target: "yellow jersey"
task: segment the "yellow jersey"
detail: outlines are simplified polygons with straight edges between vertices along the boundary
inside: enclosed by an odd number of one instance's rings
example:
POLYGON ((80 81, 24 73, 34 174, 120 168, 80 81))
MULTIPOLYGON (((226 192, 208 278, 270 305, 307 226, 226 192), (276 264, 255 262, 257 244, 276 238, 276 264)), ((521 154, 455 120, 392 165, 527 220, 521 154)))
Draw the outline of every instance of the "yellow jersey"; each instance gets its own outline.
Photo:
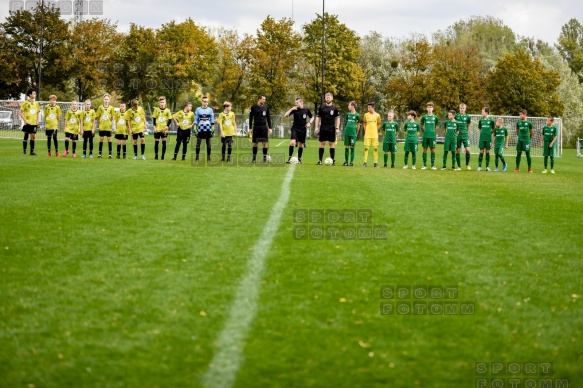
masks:
POLYGON ((86 110, 82 111, 83 131, 87 131, 94 130, 94 126, 96 115, 95 111, 92 109, 88 110, 86 110))
POLYGON ((191 111, 187 113, 183 110, 181 110, 177 112, 172 116, 178 121, 180 128, 180 129, 184 130, 191 129, 192 126, 194 122, 194 112, 191 111))
POLYGON ((128 110, 125 115, 125 119, 128 124, 128 128, 134 133, 140 133, 144 132, 145 126, 145 113, 144 109, 140 106, 138 106, 137 110, 131 109, 128 110))
POLYGON ((125 117, 125 113, 126 115, 127 111, 125 112, 117 111, 119 112, 114 112, 114 113, 113 117, 116 124, 116 129, 115 133, 117 134, 124 135, 128 135, 128 130, 127 123, 125 117))
POLYGON ((153 111, 152 118, 157 120, 156 121, 155 132, 162 132, 168 125, 168 120, 172 120, 172 116, 171 112, 169 108, 162 109, 158 107, 153 111))
POLYGON ((38 125, 38 115, 40 111, 40 104, 36 101, 26 100, 21 106, 20 110, 22 111, 25 119, 31 125, 38 125))
POLYGON ((217 121, 222 127, 224 136, 235 136, 236 132, 235 125, 235 115, 232 111, 227 113, 225 112, 220 113, 217 121))
POLYGON ((99 131, 111 131, 112 127, 113 117, 115 112, 113 107, 110 105, 106 107, 103 105, 101 105, 96 112, 96 116, 99 121, 99 131))
POLYGON ((364 120, 363 118, 365 135, 364 138, 374 138, 378 139, 378 131, 381 126, 381 116, 376 112, 372 114, 368 112, 364 114, 364 120))
POLYGON ((70 109, 66 113, 65 121, 66 123, 65 128, 65 132, 73 134, 78 135, 80 131, 80 125, 82 118, 82 112, 78 110, 74 111, 70 109))
POLYGON ((45 105, 43 111, 45 118, 45 130, 58 130, 59 120, 62 115, 62 109, 57 105, 53 106, 45 105))

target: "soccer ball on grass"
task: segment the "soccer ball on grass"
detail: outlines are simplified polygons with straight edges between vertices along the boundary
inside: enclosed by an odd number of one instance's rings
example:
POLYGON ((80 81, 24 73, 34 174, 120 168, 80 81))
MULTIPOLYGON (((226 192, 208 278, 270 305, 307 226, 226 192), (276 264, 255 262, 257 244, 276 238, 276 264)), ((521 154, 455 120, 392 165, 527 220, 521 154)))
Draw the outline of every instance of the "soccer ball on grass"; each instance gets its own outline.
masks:
POLYGON ((324 162, 325 165, 332 165, 334 161, 333 160, 333 159, 329 157, 325 159, 324 162))

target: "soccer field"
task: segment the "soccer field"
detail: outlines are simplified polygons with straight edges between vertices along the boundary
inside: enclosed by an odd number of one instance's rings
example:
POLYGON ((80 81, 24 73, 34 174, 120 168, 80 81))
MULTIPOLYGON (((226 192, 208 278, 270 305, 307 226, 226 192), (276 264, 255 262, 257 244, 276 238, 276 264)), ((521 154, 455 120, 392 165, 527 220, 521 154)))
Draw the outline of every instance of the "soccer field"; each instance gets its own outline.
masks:
MULTIPOLYGON (((477 156, 472 154, 473 171, 403 170, 403 147, 399 146, 396 169, 362 168, 362 143, 357 143, 355 167, 317 166, 317 142, 310 142, 301 165, 213 167, 193 167, 190 162, 153 161, 153 137, 147 137, 147 161, 45 157, 45 143, 37 140, 38 157, 22 156, 21 141, 0 139, 0 387, 175 387, 222 386, 251 387, 476 387, 484 379, 516 377, 568 381, 568 387, 583 387, 583 161, 570 149, 555 164, 556 175, 541 174, 543 158, 533 159, 534 174, 527 174, 524 156, 521 174, 513 173, 514 157, 508 157, 509 173, 476 172, 477 156), (318 228, 380 227, 379 239, 319 237, 318 228), (366 222, 327 222, 304 220, 305 211, 315 216, 331 214, 367 216, 366 222), (476 307, 442 314, 434 313, 447 303, 476 307), (520 363, 522 370, 512 375, 507 364, 497 375, 492 363, 520 363), (437 290, 443 294, 413 294, 413 290, 437 290), (488 371, 480 375, 477 365, 488 365, 488 371), (281 189, 289 186, 289 200, 281 189), (533 372, 524 363, 537 365, 533 372)), ((272 140, 270 154, 287 154, 288 141, 272 140)), ((437 167, 441 167, 442 146, 437 148, 437 167)), ((342 164, 343 148, 335 156, 342 164)))

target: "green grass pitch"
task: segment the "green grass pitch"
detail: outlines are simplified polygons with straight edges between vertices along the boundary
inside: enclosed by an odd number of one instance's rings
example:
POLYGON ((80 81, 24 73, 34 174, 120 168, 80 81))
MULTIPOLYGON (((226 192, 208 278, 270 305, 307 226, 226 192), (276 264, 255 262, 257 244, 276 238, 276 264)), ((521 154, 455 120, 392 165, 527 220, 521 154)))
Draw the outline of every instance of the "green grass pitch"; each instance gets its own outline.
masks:
MULTIPOLYGON (((396 170, 362 166, 362 143, 357 143, 356 167, 317 166, 317 142, 310 142, 301 164, 295 168, 289 199, 267 255, 256 312, 244 344, 242 363, 236 374, 235 387, 476 387, 476 362, 552 363, 552 378, 567 379, 570 387, 583 386, 583 161, 570 149, 556 163, 557 175, 541 174, 543 159, 534 159, 534 174, 527 174, 524 156, 520 175, 513 172, 514 158, 509 156, 509 173, 476 172, 477 156, 472 154, 473 171, 402 170, 403 152, 399 145, 396 170), (359 209, 371 211, 373 224, 386 226, 386 240, 319 240, 294 238, 294 210, 359 209), (475 303, 475 313, 467 315, 381 315, 381 304, 402 300, 381 298, 382 285, 457 285, 459 300, 475 303)), ((153 137, 147 137, 147 161, 45 157, 45 141, 37 141, 37 157, 21 156, 21 141, 0 139, 0 387, 201 387, 246 265, 278 198, 288 167, 193 167, 190 162, 153 161, 153 137)), ((288 141, 273 139, 270 154, 287 154, 288 141)), ((441 167, 442 147, 437 147, 437 166, 441 167)), ((340 148, 336 159, 342 163, 345 152, 340 148)))

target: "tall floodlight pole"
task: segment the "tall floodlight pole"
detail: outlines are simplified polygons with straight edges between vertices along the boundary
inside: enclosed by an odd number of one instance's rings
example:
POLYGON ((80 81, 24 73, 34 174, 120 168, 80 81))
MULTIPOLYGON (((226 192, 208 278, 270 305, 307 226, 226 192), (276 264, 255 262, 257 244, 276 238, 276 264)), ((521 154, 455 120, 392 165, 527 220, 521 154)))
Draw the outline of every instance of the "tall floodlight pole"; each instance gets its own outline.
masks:
POLYGON ((325 78, 324 74, 325 68, 325 62, 324 64, 325 58, 325 25, 324 21, 325 13, 325 0, 323 0, 322 17, 322 41, 321 54, 322 58, 321 59, 322 64, 321 75, 321 104, 324 104, 325 96, 324 80, 325 78))
POLYGON ((38 71, 38 85, 37 100, 39 100, 40 102, 41 96, 41 81, 42 67, 43 45, 43 41, 44 19, 44 0, 41 0, 40 4, 41 10, 40 36, 39 60, 38 71))

